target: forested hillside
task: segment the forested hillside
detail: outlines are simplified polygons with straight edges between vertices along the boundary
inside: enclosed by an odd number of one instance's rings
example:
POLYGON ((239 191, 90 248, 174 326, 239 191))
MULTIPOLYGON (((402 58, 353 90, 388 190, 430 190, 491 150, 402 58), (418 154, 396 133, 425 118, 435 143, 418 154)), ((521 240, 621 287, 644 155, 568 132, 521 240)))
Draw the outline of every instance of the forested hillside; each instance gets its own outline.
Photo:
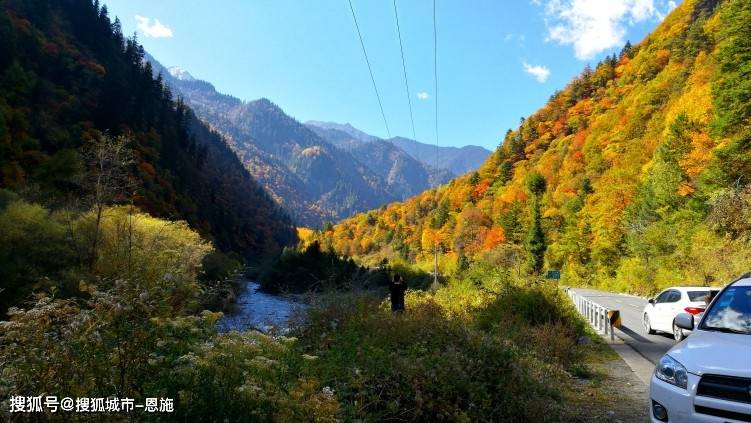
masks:
POLYGON ((619 52, 586 69, 563 89, 552 95, 548 103, 507 133, 502 144, 478 171, 403 202, 353 217, 317 236, 324 244, 371 262, 400 256, 430 266, 434 245, 439 245, 442 271, 452 270, 479 256, 503 266, 540 273, 547 269, 562 269, 562 283, 593 285, 644 292, 672 284, 719 283, 748 270, 751 255, 749 213, 751 202, 751 45, 751 3, 743 0, 688 0, 676 8, 654 32, 637 45, 628 44, 619 52))
POLYGON ((252 258, 264 252, 273 252, 294 241, 295 235, 290 221, 249 174, 220 136, 198 121, 190 109, 175 99, 162 80, 153 78, 151 66, 143 61, 144 51, 135 39, 124 39, 118 19, 111 21, 106 9, 88 1, 32 2, 10 0, 0 2, 0 158, 0 186, 20 193, 27 199, 40 202, 53 209, 63 207, 84 210, 91 206, 91 186, 85 178, 93 163, 86 154, 96 142, 122 136, 132 159, 127 166, 129 176, 110 202, 131 202, 151 215, 184 220, 223 250, 233 250, 252 258))

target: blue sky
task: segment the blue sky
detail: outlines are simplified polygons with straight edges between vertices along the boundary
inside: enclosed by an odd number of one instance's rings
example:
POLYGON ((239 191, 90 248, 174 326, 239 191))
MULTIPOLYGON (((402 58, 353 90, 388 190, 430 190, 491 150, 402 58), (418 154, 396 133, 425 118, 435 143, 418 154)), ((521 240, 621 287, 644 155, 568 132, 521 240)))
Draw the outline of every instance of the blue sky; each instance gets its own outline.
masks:
MULTIPOLYGON (((125 35, 137 32, 140 43, 165 66, 178 66, 216 86, 219 91, 247 100, 268 97, 299 121, 322 120, 349 123, 369 133, 386 138, 386 132, 359 43, 347 0, 230 0, 219 2, 172 0, 104 0, 112 18, 120 17, 125 35)), ((637 42, 656 26, 675 3, 668 0, 437 0, 439 123, 439 144, 459 146, 473 144, 495 149, 507 129, 517 127, 520 117, 530 115, 588 63, 594 65, 605 55, 619 50, 626 40, 637 42)), ((392 135, 412 136, 392 0, 352 0, 392 135)), ((421 142, 435 143, 434 120, 433 37, 432 0, 397 0, 417 136, 421 142)))

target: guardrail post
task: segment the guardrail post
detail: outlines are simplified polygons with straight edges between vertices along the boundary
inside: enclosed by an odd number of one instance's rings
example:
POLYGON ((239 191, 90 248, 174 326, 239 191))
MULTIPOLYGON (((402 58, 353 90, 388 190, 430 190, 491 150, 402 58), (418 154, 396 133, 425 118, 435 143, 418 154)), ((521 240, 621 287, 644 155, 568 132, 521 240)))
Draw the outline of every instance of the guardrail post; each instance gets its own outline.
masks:
POLYGON ((582 316, 586 318, 586 303, 584 299, 585 298, 581 298, 581 311, 580 309, 582 316))
MULTIPOLYGON (((592 327, 600 333, 606 336, 609 332, 611 341, 614 341, 615 336, 614 331, 615 326, 611 322, 610 310, 603 306, 592 301, 585 297, 569 290, 568 293, 570 298, 578 312, 583 316, 592 327)), ((618 313, 615 309, 614 313, 618 313)))
POLYGON ((589 322, 589 304, 587 300, 585 298, 584 301, 585 307, 585 311, 584 315, 585 319, 589 322))
POLYGON ((598 333, 600 330, 600 306, 596 304, 595 305, 595 329, 597 329, 598 333))
POLYGON ((588 300, 585 299, 585 317, 589 323, 590 320, 590 309, 588 300))

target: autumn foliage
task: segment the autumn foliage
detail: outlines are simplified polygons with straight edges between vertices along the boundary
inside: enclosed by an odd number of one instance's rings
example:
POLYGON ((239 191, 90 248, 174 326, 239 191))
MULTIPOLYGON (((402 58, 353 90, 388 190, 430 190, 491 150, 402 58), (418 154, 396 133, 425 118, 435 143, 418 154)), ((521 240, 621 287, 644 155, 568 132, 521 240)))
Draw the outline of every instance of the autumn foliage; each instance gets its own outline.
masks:
POLYGON ((512 247, 524 247, 533 223, 535 196, 531 196, 526 183, 531 174, 541 174, 547 187, 539 197, 539 210, 546 248, 544 254, 545 268, 562 268, 564 283, 595 284, 636 291, 652 291, 661 286, 676 283, 719 283, 745 270, 745 259, 751 252, 746 243, 748 232, 733 236, 709 219, 731 212, 723 198, 746 199, 740 190, 751 181, 751 110, 748 106, 751 90, 747 75, 750 59, 751 5, 739 0, 720 2, 689 0, 678 6, 650 36, 586 69, 516 129, 507 132, 498 149, 474 174, 468 174, 413 198, 350 218, 317 235, 323 244, 368 262, 398 256, 420 263, 431 262, 434 246, 442 252, 442 261, 461 253, 472 257, 494 251, 516 251, 512 247))

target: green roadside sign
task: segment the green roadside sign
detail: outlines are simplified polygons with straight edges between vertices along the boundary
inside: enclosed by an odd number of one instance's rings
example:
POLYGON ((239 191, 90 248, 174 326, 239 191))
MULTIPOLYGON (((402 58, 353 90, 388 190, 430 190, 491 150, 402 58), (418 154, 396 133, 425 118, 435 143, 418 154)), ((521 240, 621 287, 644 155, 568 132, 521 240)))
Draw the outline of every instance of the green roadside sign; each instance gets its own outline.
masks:
POLYGON ((546 279, 560 280, 560 270, 554 269, 550 270, 549 269, 546 273, 546 279))

